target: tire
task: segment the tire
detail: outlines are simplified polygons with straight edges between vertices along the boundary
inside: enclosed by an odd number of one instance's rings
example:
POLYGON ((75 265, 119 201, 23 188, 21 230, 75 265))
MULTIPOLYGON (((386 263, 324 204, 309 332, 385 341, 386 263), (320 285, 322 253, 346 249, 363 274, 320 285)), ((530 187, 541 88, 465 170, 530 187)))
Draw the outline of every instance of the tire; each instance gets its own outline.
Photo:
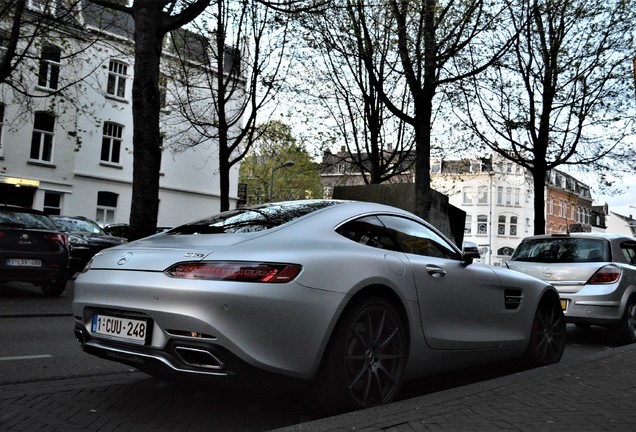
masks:
POLYGON ((44 295, 52 297, 59 296, 63 293, 66 287, 66 283, 67 281, 65 277, 61 277, 56 279, 53 281, 48 281, 41 285, 41 289, 44 295))
POLYGON ((612 329, 617 343, 623 345, 630 344, 636 342, 636 297, 631 297, 627 302, 623 316, 617 325, 612 329))
POLYGON ((534 315, 529 343, 525 355, 525 360, 529 367, 543 366, 556 363, 560 360, 565 350, 567 334, 565 319, 561 308, 559 302, 549 297, 544 297, 540 302, 534 315))
POLYGON ((400 315, 390 302, 380 297, 371 297, 362 300, 346 311, 336 327, 328 346, 320 368, 308 395, 308 400, 319 413, 330 415, 389 403, 393 401, 400 390, 407 358, 407 348, 405 326, 400 315))

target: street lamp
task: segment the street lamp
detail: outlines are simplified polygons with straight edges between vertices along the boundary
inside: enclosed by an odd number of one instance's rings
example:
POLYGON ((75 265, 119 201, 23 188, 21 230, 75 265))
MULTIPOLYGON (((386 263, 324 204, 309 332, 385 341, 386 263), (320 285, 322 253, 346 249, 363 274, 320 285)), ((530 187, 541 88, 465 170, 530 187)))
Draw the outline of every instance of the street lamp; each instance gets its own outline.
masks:
POLYGON ((269 200, 271 203, 273 196, 274 174, 278 169, 294 166, 295 164, 293 161, 289 160, 288 161, 272 169, 270 182, 269 195, 269 200))

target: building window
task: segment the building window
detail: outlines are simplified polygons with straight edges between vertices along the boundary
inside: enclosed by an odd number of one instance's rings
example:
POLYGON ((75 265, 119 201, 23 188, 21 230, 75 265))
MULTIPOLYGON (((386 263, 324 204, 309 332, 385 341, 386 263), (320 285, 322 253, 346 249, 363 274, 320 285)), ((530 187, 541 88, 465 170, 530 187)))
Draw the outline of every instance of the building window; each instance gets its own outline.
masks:
POLYGON ((507 216, 499 216, 498 219, 498 235, 505 235, 506 217, 507 216))
POLYGON ((127 64, 112 59, 109 64, 109 70, 107 86, 107 94, 124 100, 126 92, 127 70, 127 64))
POLYGON ((96 216, 95 221, 101 226, 105 226, 111 224, 115 222, 116 211, 118 198, 118 195, 111 192, 101 191, 98 192, 96 216))
POLYGON ((464 234, 470 235, 472 232, 472 216, 470 215, 466 215, 465 220, 465 225, 464 234))
POLYGON ((486 235, 488 231, 487 228, 488 220, 486 215, 478 215, 477 218, 477 234, 480 235, 486 235))
POLYGON ((512 188, 508 187, 507 189, 506 187, 506 206, 511 206, 512 204, 512 188))
POLYGON ((30 158, 32 160, 47 162, 52 162, 53 142, 55 119, 54 115, 44 112, 36 112, 35 115, 34 126, 31 143, 30 158))
POLYGON ((509 232, 511 236, 516 236, 517 234, 517 222, 518 220, 516 216, 511 216, 510 219, 510 227, 509 232))
POLYGON ((531 227, 531 223, 530 218, 526 218, 526 225, 525 232, 528 233, 530 232, 531 227))
POLYGON ((516 206, 520 206, 520 188, 515 188, 514 191, 514 205, 516 206))
POLYGON ((548 211, 550 215, 554 215, 554 199, 551 197, 550 196, 549 203, 549 209, 548 211))
POLYGON ((473 188, 471 187, 464 187, 463 190, 463 204, 466 205, 472 205, 473 203, 473 188))
POLYGON ((504 188, 500 186, 500 187, 497 188, 497 204, 499 205, 503 205, 503 194, 504 188))
POLYGON ((123 126, 109 122, 104 122, 103 131, 101 155, 101 160, 107 162, 119 164, 120 162, 120 156, 122 140, 122 136, 123 126))
POLYGON ((478 203, 481 204, 488 204, 488 191, 487 187, 481 185, 478 189, 478 203))
POLYGON ((45 192, 43 210, 46 214, 51 215, 61 215, 61 194, 59 193, 45 192))
POLYGON ((42 49, 38 74, 38 86, 45 89, 54 90, 58 89, 58 83, 60 68, 61 49, 53 45, 45 44, 42 49))

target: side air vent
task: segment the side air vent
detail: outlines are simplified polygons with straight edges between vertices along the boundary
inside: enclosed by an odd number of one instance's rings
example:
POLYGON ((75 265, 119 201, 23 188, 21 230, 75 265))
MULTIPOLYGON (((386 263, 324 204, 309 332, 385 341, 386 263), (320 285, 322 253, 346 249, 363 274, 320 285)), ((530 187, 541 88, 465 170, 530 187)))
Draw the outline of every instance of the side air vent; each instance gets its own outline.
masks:
POLYGON ((519 308, 523 298, 522 290, 512 289, 507 289, 504 291, 505 301, 505 308, 509 310, 513 310, 519 308))

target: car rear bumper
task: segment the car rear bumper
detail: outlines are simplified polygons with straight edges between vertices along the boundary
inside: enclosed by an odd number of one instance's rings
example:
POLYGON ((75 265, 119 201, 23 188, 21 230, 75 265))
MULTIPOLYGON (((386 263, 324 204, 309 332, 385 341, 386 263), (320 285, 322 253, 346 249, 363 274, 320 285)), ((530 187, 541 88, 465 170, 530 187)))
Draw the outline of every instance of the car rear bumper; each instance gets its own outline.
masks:
POLYGON ((76 335, 86 351, 146 369, 152 366, 177 374, 217 377, 234 376, 246 368, 234 365, 245 364, 264 372, 301 379, 310 379, 315 372, 339 308, 344 303, 344 294, 306 288, 294 283, 271 285, 255 283, 216 282, 170 278, 160 272, 90 270, 76 279, 73 309, 76 322, 76 335), (148 336, 142 345, 108 340, 93 333, 92 320, 95 314, 119 316, 137 320, 147 320, 148 336), (228 356, 241 361, 228 360, 228 356))
POLYGON ((567 322, 574 323, 584 323, 608 326, 617 323, 621 318, 623 314, 623 309, 621 305, 621 299, 614 296, 582 296, 562 294, 559 297, 567 302, 566 308, 563 312, 567 322))
POLYGON ((58 268, 49 268, 15 267, 2 267, 0 270, 0 282, 10 282, 14 281, 19 282, 26 282, 38 285, 43 285, 56 282, 58 280, 67 278, 67 272, 66 268, 62 269, 58 268))

